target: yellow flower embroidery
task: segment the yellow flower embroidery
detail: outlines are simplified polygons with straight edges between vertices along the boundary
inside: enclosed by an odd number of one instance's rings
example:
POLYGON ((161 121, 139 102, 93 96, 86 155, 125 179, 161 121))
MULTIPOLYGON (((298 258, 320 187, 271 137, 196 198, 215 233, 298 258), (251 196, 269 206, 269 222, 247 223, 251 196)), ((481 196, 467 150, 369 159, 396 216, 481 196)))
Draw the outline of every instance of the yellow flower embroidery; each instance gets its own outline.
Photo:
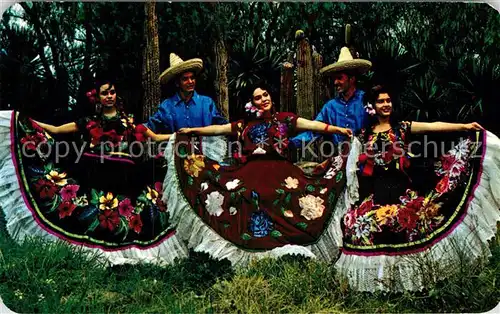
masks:
POLYGON ((110 192, 108 192, 106 196, 101 196, 99 199, 99 204, 100 202, 99 209, 102 210, 106 210, 106 209, 110 210, 117 207, 118 205, 118 199, 114 197, 112 193, 110 192))
POLYGON ((184 168, 187 173, 192 176, 197 177, 198 177, 200 172, 202 171, 205 166, 204 160, 204 156, 202 155, 195 155, 193 154, 187 158, 184 162, 184 168))
POLYGON ((376 210, 376 219, 378 223, 383 225, 389 222, 390 219, 393 218, 396 214, 398 209, 397 205, 386 205, 376 210))
POLYGON ((147 199, 151 200, 152 202, 152 203, 156 204, 157 203, 157 199, 159 195, 159 194, 156 190, 152 189, 148 186, 147 189, 148 189, 148 193, 146 195, 147 199))
POLYGON ((56 171, 52 170, 49 174, 46 175, 46 177, 49 181, 50 180, 57 185, 61 186, 65 186, 67 184, 67 180, 65 179, 66 175, 66 173, 59 173, 56 171))

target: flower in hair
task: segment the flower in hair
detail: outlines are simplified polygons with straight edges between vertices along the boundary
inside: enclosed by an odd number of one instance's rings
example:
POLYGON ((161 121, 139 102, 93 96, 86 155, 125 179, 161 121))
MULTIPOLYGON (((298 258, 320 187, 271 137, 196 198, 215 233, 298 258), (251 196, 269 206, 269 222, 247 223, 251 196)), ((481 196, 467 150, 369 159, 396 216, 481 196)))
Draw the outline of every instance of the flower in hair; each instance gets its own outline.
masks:
POLYGON ((374 116, 376 113, 375 109, 374 109, 372 104, 371 103, 367 103, 365 107, 366 112, 371 116, 374 116))
POLYGON ((256 107, 250 102, 249 102, 245 104, 245 109, 248 114, 254 114, 255 112, 256 117, 261 117, 264 111, 261 109, 259 109, 256 107))
POLYGON ((87 92, 86 95, 91 103, 94 104, 96 101, 96 96, 97 92, 96 89, 94 89, 92 90, 87 92))

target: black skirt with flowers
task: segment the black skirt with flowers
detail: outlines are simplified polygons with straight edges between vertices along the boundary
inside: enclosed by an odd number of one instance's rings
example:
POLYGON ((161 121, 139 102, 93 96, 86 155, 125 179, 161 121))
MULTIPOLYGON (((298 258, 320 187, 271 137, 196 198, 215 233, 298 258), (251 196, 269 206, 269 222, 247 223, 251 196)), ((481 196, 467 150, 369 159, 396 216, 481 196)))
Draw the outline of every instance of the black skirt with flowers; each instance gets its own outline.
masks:
POLYGON ((437 242, 458 226, 467 212, 467 207, 481 172, 481 159, 484 149, 482 141, 484 134, 472 133, 453 134, 455 144, 435 158, 430 156, 416 158, 408 149, 409 126, 402 124, 385 132, 364 134, 360 137, 365 146, 364 151, 359 157, 359 201, 351 207, 345 215, 342 224, 344 248, 344 254, 375 255, 394 254, 398 255, 424 250, 437 242))
POLYGON ((63 157, 62 148, 67 146, 53 139, 30 119, 17 117, 13 118, 13 138, 12 150, 23 197, 40 227, 52 234, 73 243, 106 249, 122 249, 133 246, 146 248, 155 245, 173 235, 174 231, 168 223, 168 214, 162 200, 162 184, 166 171, 166 165, 163 158, 144 159, 139 150, 144 150, 144 131, 134 125, 133 117, 121 114, 111 119, 99 116, 89 117, 79 120, 77 125, 83 137, 82 143, 69 143, 69 152, 63 157))

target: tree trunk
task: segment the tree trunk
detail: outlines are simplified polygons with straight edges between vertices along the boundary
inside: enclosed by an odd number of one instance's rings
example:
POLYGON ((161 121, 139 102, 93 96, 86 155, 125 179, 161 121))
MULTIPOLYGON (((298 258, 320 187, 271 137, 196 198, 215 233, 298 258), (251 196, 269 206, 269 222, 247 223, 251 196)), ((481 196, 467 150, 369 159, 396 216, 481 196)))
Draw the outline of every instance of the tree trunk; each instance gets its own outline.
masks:
POLYGON ((160 73, 159 64, 159 49, 158 22, 156 12, 156 3, 153 1, 149 1, 145 3, 145 17, 144 38, 145 45, 143 51, 142 83, 143 87, 143 112, 142 116, 144 122, 154 113, 160 101, 161 94, 159 77, 160 73))
POLYGON ((298 42, 297 57, 297 114, 301 117, 308 119, 313 119, 314 111, 315 107, 314 102, 314 90, 313 81, 314 77, 313 70, 311 45, 305 37, 298 42))
POLYGON ((79 87, 78 98, 78 103, 85 104, 81 106, 77 106, 78 115, 81 116, 95 113, 95 107, 91 108, 88 101, 85 93, 92 89, 93 82, 92 81, 92 74, 90 68, 92 56, 92 44, 93 40, 92 31, 92 11, 91 4, 87 2, 83 3, 85 20, 84 21, 84 26, 86 34, 85 44, 85 48, 84 61, 83 68, 81 72, 81 82, 79 87))
POLYGON ((214 39, 213 49, 215 57, 215 64, 216 76, 214 84, 216 93, 216 102, 220 109, 223 116, 229 119, 228 79, 227 75, 228 65, 228 55, 225 42, 219 35, 215 41, 214 39))
POLYGON ((323 106, 325 99, 324 100, 325 94, 325 87, 322 80, 319 70, 323 67, 323 59, 321 55, 317 52, 313 52, 312 56, 313 60, 314 72, 314 102, 315 108, 314 116, 316 116, 321 110, 323 106))
MULTIPOLYGON (((295 109, 293 103, 294 98, 293 81, 294 71, 293 67, 289 68, 282 66, 281 73, 280 99, 280 111, 285 112, 294 112, 295 109)), ((289 54, 288 59, 287 57, 287 62, 293 65, 293 54, 289 54)))

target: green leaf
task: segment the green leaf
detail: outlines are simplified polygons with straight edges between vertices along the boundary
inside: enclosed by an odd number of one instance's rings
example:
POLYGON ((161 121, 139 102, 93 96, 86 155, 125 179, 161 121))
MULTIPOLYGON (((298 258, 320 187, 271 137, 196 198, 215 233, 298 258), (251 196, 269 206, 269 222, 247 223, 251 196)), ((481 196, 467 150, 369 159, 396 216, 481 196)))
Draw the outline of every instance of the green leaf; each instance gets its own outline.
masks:
POLYGON ((247 233, 243 233, 241 236, 241 238, 245 241, 251 240, 253 238, 247 233))
POLYGON ((56 195, 53 200, 52 203, 51 208, 46 212, 50 213, 56 210, 56 208, 60 205, 61 201, 60 203, 60 197, 56 195))
POLYGON ((315 187, 313 185, 309 184, 306 186, 306 190, 309 192, 313 192, 315 191, 315 187))
POLYGON ((273 201, 273 206, 277 206, 280 201, 281 200, 277 199, 273 201))
POLYGON ((297 223, 296 226, 298 228, 303 230, 307 230, 305 229, 309 226, 304 222, 299 222, 301 223, 297 223))
POLYGON ((188 185, 193 185, 194 181, 192 177, 190 176, 188 176, 187 183, 188 181, 188 185))
POLYGON ((329 198, 328 201, 330 205, 334 204, 334 203, 336 199, 336 195, 334 191, 329 194, 329 198))
POLYGON ((336 183, 338 183, 343 177, 343 173, 342 171, 340 172, 336 175, 336 183))
POLYGON ((282 235, 279 231, 275 230, 274 230, 270 233, 271 237, 276 238, 281 237, 282 235))
POLYGON ((187 149, 185 145, 181 145, 180 147, 179 145, 179 151, 178 149, 179 155, 179 157, 182 158, 186 158, 187 154, 187 149))
POLYGON ((283 194, 286 192, 282 189, 276 189, 276 192, 279 194, 283 194))
POLYGON ((228 228, 230 227, 230 224, 228 223, 223 223, 223 227, 227 229, 228 228))
POLYGON ((100 197, 98 192, 94 189, 92 189, 91 192, 91 199, 90 203, 94 205, 98 205, 99 203, 99 197, 100 197))
POLYGON ((53 164, 51 163, 49 163, 45 165, 44 168, 45 172, 48 173, 53 170, 53 164))
POLYGON ((288 204, 290 203, 291 199, 291 193, 287 193, 286 197, 285 198, 285 203, 288 204))
POLYGON ((92 223, 87 230, 87 232, 93 232, 95 230, 98 225, 99 227, 99 220, 97 219, 95 219, 92 223))
POLYGON ((165 212, 159 212, 160 223, 162 227, 164 227, 168 224, 167 215, 165 212))
POLYGON ((123 232, 124 234, 122 238, 122 242, 126 238, 128 234, 129 228, 127 221, 125 217, 121 217, 120 222, 119 231, 118 229, 118 234, 123 232))
POLYGON ((137 199, 138 202, 146 203, 150 202, 149 201, 144 194, 144 193, 140 195, 137 199))
POLYGON ((236 196, 235 192, 231 192, 230 196, 232 200, 235 200, 236 196))

